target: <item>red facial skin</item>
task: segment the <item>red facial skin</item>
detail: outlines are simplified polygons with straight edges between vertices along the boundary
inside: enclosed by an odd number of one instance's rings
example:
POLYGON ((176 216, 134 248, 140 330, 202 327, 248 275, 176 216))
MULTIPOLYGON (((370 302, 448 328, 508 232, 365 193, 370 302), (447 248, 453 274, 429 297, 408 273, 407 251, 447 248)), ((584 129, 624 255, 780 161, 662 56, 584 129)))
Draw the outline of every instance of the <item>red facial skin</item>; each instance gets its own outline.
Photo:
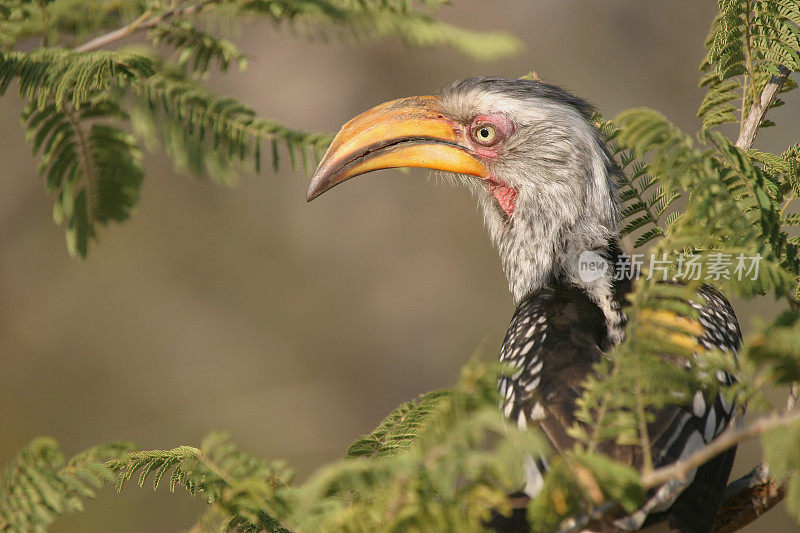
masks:
MULTIPOLYGON (((475 117, 467 128, 465 136, 475 154, 482 158, 492 160, 498 158, 498 150, 509 136, 514 132, 515 126, 505 115, 499 114, 481 115, 475 117), (496 135, 491 143, 481 143, 474 133, 484 125, 491 125, 495 130, 496 135)), ((518 191, 513 187, 507 184, 493 174, 483 179, 495 197, 500 207, 508 217, 512 216, 515 210, 518 191)))

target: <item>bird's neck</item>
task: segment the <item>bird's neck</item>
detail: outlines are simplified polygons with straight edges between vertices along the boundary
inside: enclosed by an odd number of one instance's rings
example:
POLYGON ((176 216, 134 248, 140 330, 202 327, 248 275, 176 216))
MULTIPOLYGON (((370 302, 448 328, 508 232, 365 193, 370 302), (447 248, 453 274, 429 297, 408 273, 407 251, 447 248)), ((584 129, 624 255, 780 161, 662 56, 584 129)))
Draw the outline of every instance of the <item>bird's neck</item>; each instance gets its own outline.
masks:
POLYGON ((622 310, 624 295, 629 289, 630 279, 615 280, 615 267, 621 254, 618 242, 619 236, 613 216, 603 221, 586 215, 587 211, 568 213, 556 202, 548 205, 546 196, 538 197, 536 209, 526 209, 523 203, 532 199, 520 198, 516 212, 510 217, 487 215, 486 220, 490 235, 498 250, 515 304, 521 302, 525 297, 538 290, 565 287, 582 289, 600 309, 606 318, 609 346, 622 342, 625 316, 622 310), (521 215, 529 213, 527 218, 521 215))

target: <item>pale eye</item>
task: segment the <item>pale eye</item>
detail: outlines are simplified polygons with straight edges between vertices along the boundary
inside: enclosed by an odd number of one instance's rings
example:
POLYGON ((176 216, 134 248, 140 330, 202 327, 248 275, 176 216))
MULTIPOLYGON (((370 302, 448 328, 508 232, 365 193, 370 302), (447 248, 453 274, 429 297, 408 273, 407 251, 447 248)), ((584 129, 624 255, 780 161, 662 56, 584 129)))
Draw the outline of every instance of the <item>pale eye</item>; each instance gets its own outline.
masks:
POLYGON ((472 132, 474 139, 479 143, 485 145, 489 145, 493 144, 497 137, 497 132, 494 126, 487 124, 483 124, 475 127, 472 132))

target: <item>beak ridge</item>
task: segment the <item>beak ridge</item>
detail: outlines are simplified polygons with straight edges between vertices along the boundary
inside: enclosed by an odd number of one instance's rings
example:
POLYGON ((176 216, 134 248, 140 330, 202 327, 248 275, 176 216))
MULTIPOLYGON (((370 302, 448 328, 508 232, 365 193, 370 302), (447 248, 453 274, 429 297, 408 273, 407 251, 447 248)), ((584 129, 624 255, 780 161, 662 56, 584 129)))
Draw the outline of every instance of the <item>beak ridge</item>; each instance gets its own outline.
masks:
POLYGON ((484 165, 462 143, 459 125, 443 116, 439 110, 438 101, 435 96, 421 96, 391 101, 372 108, 346 123, 331 144, 312 177, 305 201, 310 201, 328 190, 352 177, 378 169, 405 167, 420 167, 485 177, 489 174, 484 165))

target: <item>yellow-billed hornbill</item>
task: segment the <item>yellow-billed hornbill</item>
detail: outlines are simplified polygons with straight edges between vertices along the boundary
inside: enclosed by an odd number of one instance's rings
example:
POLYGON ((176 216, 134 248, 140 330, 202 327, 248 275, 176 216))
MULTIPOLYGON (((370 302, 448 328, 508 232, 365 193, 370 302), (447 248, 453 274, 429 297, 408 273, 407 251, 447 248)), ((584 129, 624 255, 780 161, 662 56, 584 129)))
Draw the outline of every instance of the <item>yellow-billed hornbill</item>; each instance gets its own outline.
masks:
MULTIPOLYGON (((623 308, 624 295, 631 290, 631 280, 611 269, 587 282, 578 272, 579 256, 588 250, 601 256, 611 265, 619 265, 619 209, 614 176, 619 171, 591 120, 592 106, 558 87, 535 81, 489 77, 460 80, 431 96, 404 98, 379 105, 344 124, 313 176, 307 195, 309 201, 347 179, 374 170, 395 167, 424 167, 452 174, 476 194, 490 235, 497 248, 517 307, 501 349, 500 359, 519 369, 513 376, 502 378, 499 384, 505 415, 522 427, 538 425, 557 450, 568 450, 573 443, 566 430, 573 424, 575 404, 581 393, 581 385, 605 352, 623 340, 626 319, 623 308)), ((636 514, 615 520, 615 527, 629 531, 667 518, 674 529, 694 532, 711 530, 736 451, 731 449, 692 472, 685 480, 672 481, 649 494, 650 499, 636 514)), ((668 406, 657 410, 648 428, 656 467, 684 458, 719 435, 734 419, 734 408, 720 396, 707 400, 699 390, 689 406, 668 406)), ((704 285, 694 301, 704 333, 697 341, 707 348, 737 352, 741 337, 735 314, 723 295, 704 285)), ((548 464, 543 458, 526 464, 527 494, 533 496, 540 490, 548 464)), ((619 460, 641 467, 641 449, 609 443, 602 449, 619 460)), ((730 382, 730 376, 718 374, 720 381, 730 382)))

